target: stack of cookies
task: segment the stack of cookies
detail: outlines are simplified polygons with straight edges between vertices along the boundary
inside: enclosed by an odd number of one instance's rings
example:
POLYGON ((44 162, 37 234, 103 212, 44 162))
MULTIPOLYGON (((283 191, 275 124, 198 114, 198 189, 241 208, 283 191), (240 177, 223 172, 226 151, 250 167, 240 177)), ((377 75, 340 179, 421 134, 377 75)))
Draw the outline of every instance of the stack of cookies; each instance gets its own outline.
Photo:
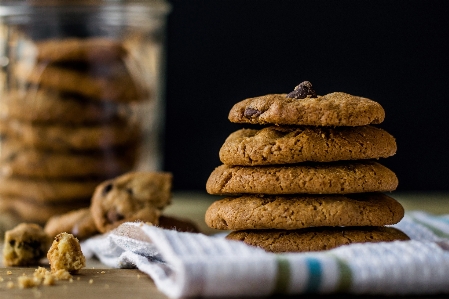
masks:
POLYGON ((226 238, 242 241, 250 245, 259 247, 271 252, 293 252, 325 250, 352 243, 391 241, 409 239, 404 233, 390 226, 400 221, 405 213, 400 203, 384 193, 397 189, 398 180, 394 172, 379 163, 378 159, 393 156, 397 149, 394 137, 382 129, 375 126, 384 120, 385 112, 380 104, 369 99, 340 92, 317 96, 310 82, 305 81, 288 94, 272 94, 244 100, 234 105, 229 114, 230 122, 257 125, 257 128, 237 130, 228 137, 220 150, 219 156, 223 164, 212 172, 205 187, 209 194, 228 196, 213 203, 206 212, 205 219, 208 226, 215 229, 231 231, 226 238))
POLYGON ((0 212, 13 212, 23 220, 42 224, 53 215, 89 206, 91 196, 98 184, 105 180, 131 170, 135 165, 141 139, 140 123, 134 112, 148 95, 126 49, 119 41, 103 38, 70 38, 59 40, 47 40, 28 45, 22 56, 10 62, 8 76, 10 90, 2 96, 0 103, 0 129, 1 139, 0 162, 0 212))

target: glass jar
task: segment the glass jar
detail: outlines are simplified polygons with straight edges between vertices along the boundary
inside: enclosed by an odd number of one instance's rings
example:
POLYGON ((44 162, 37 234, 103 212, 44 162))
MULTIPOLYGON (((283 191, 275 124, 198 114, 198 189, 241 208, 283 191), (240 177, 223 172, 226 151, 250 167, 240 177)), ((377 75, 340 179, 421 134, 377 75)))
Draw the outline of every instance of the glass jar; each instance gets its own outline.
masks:
POLYGON ((164 46, 166 17, 171 7, 164 1, 22 1, 0 2, 0 137, 0 215, 9 214, 6 218, 11 227, 11 214, 19 221, 43 223, 54 215, 89 206, 91 197, 97 185, 103 181, 127 172, 139 170, 156 171, 161 169, 162 157, 161 147, 164 119, 163 85, 164 81, 164 46))

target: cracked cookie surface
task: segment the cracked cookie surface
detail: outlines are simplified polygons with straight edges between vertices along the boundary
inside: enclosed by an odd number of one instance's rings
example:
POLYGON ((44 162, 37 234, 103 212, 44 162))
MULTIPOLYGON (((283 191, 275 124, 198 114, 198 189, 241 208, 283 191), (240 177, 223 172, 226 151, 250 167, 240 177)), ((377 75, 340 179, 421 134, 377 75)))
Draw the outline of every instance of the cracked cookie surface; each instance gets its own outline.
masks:
POLYGON ((218 195, 261 194, 341 194, 371 192, 384 192, 396 190, 398 184, 398 180, 394 172, 377 162, 368 161, 363 162, 355 162, 316 164, 297 164, 290 166, 256 166, 252 167, 221 165, 214 169, 206 183, 206 189, 209 194, 218 195))
POLYGON ((304 126, 300 127, 282 126, 270 126, 260 130, 252 129, 242 129, 234 132, 226 139, 219 152, 220 161, 229 165, 244 165, 248 166, 282 164, 289 164, 309 161, 320 162, 327 162, 345 160, 353 160, 387 158, 395 154, 397 149, 395 138, 387 132, 382 129, 371 126, 349 127, 320 127, 304 126))
POLYGON ((258 97, 250 98, 237 103, 232 107, 227 118, 232 122, 237 123, 264 124, 289 125, 339 126, 358 126, 382 123, 385 117, 385 112, 382 106, 378 103, 367 98, 356 96, 341 92, 335 92, 313 98, 296 99, 287 97, 287 94, 270 94, 258 97))
POLYGON ((223 230, 270 229, 282 229, 291 230, 309 227, 328 226, 380 226, 396 224, 404 217, 404 210, 401 204, 393 198, 381 193, 362 193, 347 195, 301 195, 283 196, 246 196, 225 198, 214 202, 207 210, 205 216, 206 224, 211 228, 223 230))

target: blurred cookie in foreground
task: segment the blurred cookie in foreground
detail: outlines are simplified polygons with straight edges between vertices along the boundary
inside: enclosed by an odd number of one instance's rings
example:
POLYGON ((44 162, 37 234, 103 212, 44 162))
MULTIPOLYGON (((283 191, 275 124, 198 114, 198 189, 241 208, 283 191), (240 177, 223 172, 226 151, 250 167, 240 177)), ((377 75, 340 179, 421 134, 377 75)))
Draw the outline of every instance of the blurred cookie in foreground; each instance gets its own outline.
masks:
POLYGON ((401 241, 409 240, 409 237, 401 231, 392 227, 312 227, 296 230, 275 230, 271 229, 263 230, 253 230, 233 231, 226 236, 227 239, 232 240, 241 241, 249 245, 259 247, 269 252, 300 252, 329 250, 343 245, 347 245, 355 243, 367 243, 401 241))
POLYGON ((97 229, 102 233, 107 232, 125 222, 142 221, 158 225, 159 218, 164 208, 171 203, 172 174, 168 172, 130 172, 113 179, 103 182, 96 188, 92 198, 90 209, 97 229))
POLYGON ((77 210, 73 210, 64 214, 55 215, 48 219, 45 225, 44 229, 47 234, 52 237, 56 237, 59 233, 66 232, 70 233, 80 240, 82 240, 99 233, 97 229, 89 208, 82 208, 77 210))
POLYGON ((33 223, 21 223, 12 229, 5 232, 3 255, 3 262, 4 266, 24 266, 37 265, 42 258, 44 258, 51 244, 51 240, 44 231, 41 226, 33 223))

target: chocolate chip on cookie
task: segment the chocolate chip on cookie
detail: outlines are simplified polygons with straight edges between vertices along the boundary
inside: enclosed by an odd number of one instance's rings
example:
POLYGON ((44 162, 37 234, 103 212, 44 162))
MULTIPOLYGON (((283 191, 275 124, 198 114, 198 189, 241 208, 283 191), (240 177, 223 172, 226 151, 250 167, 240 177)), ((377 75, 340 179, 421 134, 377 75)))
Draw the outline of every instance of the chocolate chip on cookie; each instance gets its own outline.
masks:
POLYGON ((312 84, 308 81, 304 81, 295 87, 293 91, 288 94, 287 97, 292 98, 299 99, 303 99, 307 97, 314 98, 318 97, 317 96, 315 91, 312 87, 312 84))
POLYGON ((244 116, 248 118, 253 117, 258 117, 262 112, 256 109, 249 107, 247 108, 246 108, 244 112, 244 116))

